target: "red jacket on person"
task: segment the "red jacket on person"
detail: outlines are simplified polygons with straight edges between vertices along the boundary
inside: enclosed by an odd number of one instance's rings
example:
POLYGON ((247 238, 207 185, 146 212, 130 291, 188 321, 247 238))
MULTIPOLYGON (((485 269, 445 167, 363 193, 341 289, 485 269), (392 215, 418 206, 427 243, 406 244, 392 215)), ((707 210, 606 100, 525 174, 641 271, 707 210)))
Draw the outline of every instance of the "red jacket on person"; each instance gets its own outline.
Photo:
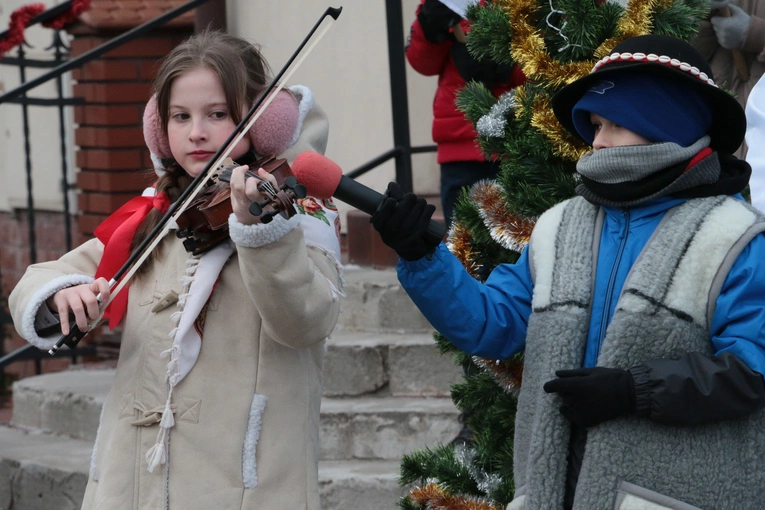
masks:
MULTIPOLYGON (((455 105, 456 96, 458 92, 466 83, 457 69, 451 55, 452 39, 434 45, 426 39, 419 21, 416 18, 411 28, 410 40, 406 49, 406 57, 412 67, 421 74, 428 76, 438 76, 438 86, 435 94, 433 107, 434 119, 432 127, 432 137, 438 148, 438 164, 460 161, 486 161, 476 140, 477 136, 472 124, 455 105)), ((519 67, 514 65, 508 82, 491 88, 492 92, 496 97, 525 82, 525 77, 519 67)), ((470 23, 464 19, 459 23, 466 33, 469 29, 470 23)))

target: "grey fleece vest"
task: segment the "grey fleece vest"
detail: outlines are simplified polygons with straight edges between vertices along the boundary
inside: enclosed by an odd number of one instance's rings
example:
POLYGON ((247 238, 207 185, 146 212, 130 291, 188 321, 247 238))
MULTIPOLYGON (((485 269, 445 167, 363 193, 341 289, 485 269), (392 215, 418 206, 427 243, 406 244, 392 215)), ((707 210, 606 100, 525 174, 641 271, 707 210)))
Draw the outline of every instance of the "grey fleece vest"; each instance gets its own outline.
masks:
MULTIPOLYGON (((507 508, 533 510, 562 510, 570 432, 568 421, 560 414, 558 396, 544 393, 542 384, 554 378, 555 370, 580 368, 587 338, 593 284, 603 217, 601 209, 577 197, 556 206, 541 217, 532 236, 530 258, 535 283, 526 344, 525 367, 516 420, 514 471, 518 498, 507 508)), ((687 509, 755 510, 765 508, 765 411, 744 419, 693 427, 666 426, 633 416, 614 420, 590 428, 574 504, 574 510, 687 509)), ((691 351, 713 355, 709 328, 716 300, 729 269, 748 242, 765 228, 765 217, 749 205, 727 196, 691 200, 667 212, 627 277, 598 359, 598 366, 628 368, 654 358, 676 359, 691 351)))

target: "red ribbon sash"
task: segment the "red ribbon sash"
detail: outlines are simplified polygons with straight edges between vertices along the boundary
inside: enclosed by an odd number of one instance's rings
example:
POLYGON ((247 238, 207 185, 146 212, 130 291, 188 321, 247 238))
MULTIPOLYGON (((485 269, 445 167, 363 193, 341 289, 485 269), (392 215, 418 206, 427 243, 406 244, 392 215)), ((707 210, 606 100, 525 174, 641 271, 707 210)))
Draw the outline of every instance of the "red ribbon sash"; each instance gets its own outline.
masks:
MULTIPOLYGON (((130 257, 130 245, 138 228, 152 209, 157 209, 164 214, 170 205, 170 200, 166 193, 160 192, 155 197, 143 196, 134 198, 122 206, 99 225, 94 234, 105 246, 103 254, 95 275, 96 279, 102 277, 110 280, 130 257)), ((127 306, 129 288, 125 287, 112 301, 104 312, 104 318, 109 319, 109 326, 112 330, 117 326, 124 316, 127 306)))

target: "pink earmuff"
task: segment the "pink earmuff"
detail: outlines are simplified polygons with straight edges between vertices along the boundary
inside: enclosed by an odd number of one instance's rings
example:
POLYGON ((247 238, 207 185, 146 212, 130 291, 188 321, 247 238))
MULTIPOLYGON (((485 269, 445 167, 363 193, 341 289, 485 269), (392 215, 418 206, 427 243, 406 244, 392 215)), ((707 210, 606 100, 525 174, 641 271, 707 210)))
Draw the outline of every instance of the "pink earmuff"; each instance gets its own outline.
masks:
MULTIPOLYGON (((298 125, 299 117, 299 109, 298 102, 291 93, 281 90, 249 131, 249 135, 254 151, 263 156, 278 155, 287 149, 298 125)), ((143 132, 146 145, 152 153, 161 159, 167 159, 172 158, 169 142, 161 125, 157 108, 156 93, 148 101, 143 114, 143 132)))

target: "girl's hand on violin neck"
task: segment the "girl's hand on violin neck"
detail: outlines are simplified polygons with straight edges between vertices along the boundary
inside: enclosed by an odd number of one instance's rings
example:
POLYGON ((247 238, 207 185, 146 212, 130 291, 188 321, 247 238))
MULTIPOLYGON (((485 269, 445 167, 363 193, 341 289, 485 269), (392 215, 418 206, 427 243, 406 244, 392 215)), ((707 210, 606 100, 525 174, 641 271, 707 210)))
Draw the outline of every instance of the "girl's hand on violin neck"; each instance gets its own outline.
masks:
MULTIPOLYGON (((265 198, 263 194, 259 191, 257 186, 260 180, 253 178, 245 178, 245 174, 248 169, 246 165, 235 168, 232 172, 230 183, 232 208, 237 219, 241 224, 250 225, 260 223, 260 217, 252 215, 249 211, 250 204, 254 202, 262 202, 265 198)), ((267 180, 278 188, 276 178, 260 168, 257 173, 263 179, 267 180)))
POLYGON ((108 302, 110 293, 108 281, 104 278, 100 278, 89 284, 83 284, 66 288, 55 293, 49 301, 48 306, 59 314, 62 334, 68 334, 70 327, 70 310, 74 315, 75 321, 80 331, 86 332, 89 320, 97 318, 100 314, 99 304, 97 296, 100 292, 102 303, 108 302))

